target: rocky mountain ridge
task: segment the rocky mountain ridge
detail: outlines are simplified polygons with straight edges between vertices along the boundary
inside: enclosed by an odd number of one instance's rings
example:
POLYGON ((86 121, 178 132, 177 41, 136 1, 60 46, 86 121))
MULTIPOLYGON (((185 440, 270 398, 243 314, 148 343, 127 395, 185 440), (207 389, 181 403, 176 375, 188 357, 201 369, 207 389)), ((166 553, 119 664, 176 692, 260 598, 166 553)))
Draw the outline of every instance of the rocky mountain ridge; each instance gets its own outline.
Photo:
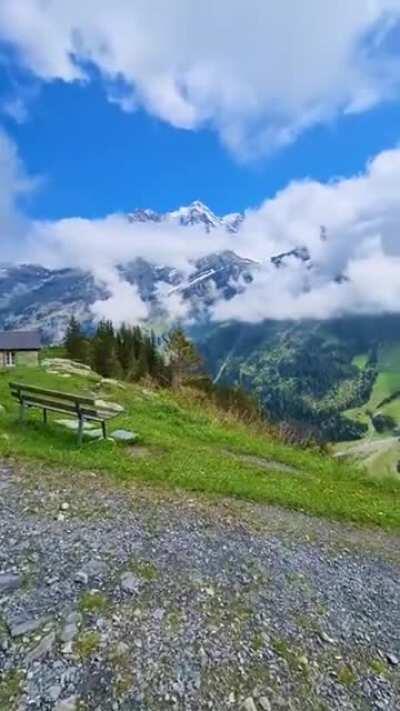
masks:
MULTIPOLYGON (((37 264, 12 264, 2 263, 0 267, 0 328, 17 328, 40 327, 47 341, 58 342, 62 337, 68 320, 73 313, 87 328, 93 324, 94 316, 92 308, 95 303, 110 298, 111 294, 107 285, 95 277, 91 272, 74 268, 52 269, 37 264)), ((158 297, 158 288, 164 286, 168 295, 179 293, 189 304, 190 311, 195 319, 219 299, 229 299, 245 290, 260 266, 258 262, 242 257, 233 248, 220 252, 212 253, 194 261, 192 271, 186 275, 180 269, 151 262, 138 255, 133 255, 131 260, 116 267, 120 279, 136 287, 141 299, 150 306, 150 315, 159 319, 166 304, 161 309, 158 297)), ((167 222, 179 229, 199 226, 207 233, 221 227, 233 236, 240 231, 244 216, 237 212, 220 218, 198 200, 190 205, 168 213, 162 214, 149 210, 137 210, 126 215, 129 224, 167 222)), ((283 267, 287 259, 311 260, 305 246, 271 257, 271 262, 278 268, 283 267)))

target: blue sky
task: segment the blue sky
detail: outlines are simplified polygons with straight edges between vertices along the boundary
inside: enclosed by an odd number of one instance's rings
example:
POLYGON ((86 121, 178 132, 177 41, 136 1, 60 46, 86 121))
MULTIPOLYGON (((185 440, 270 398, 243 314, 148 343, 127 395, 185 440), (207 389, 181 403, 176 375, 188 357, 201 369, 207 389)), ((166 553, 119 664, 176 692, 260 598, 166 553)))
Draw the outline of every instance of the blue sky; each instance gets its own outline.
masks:
POLYGON ((324 181, 361 172, 369 159, 399 142, 400 89, 399 42, 400 0, 361 0, 329 2, 290 0, 275 3, 256 0, 202 4, 172 0, 165 14, 161 0, 116 0, 111 4, 103 0, 47 0, 25 0, 23 4, 3 0, 0 9, 0 126, 15 143, 28 175, 42 177, 41 188, 32 194, 25 210, 32 218, 93 217, 145 207, 166 211, 199 198, 219 214, 257 206, 296 179, 309 178, 324 181))
MULTIPOLYGON (((57 82, 39 87, 29 106, 27 118, 20 123, 5 115, 3 122, 9 134, 15 140, 29 174, 43 176, 44 182, 30 199, 26 209, 32 217, 57 219, 70 216, 98 217, 109 213, 148 207, 164 212, 199 198, 220 214, 256 206, 295 179, 306 177, 325 181, 337 176, 350 176, 363 170, 367 160, 382 150, 396 145, 400 134, 400 105, 396 102, 388 102, 365 113, 343 117, 305 132, 294 144, 266 156, 257 157, 245 162, 226 150, 217 135, 209 129, 190 130, 175 128, 140 109, 134 113, 123 112, 117 105, 108 102, 99 80, 87 86, 57 82)), ((0 96, 7 97, 11 91, 10 77, 3 71, 0 75, 0 96)))
MULTIPOLYGON (((1 260, 89 270, 112 296, 98 305, 97 316, 146 318, 147 306, 117 268, 138 257, 191 274, 196 259, 232 248, 241 256, 258 262, 257 276, 240 297, 215 305, 214 318, 256 321, 265 318, 318 317, 400 310, 400 202, 400 0, 217 0, 168 0, 144 0, 0 0, 0 210, 1 260), (176 213, 159 224, 129 222, 122 213, 148 207, 164 213, 199 199, 220 215, 246 209, 246 217, 234 237, 221 222, 207 235, 199 225, 183 229, 176 213), (272 269, 269 257, 297 247, 307 247, 312 265, 293 261, 285 271, 272 269), (326 227, 328 240, 320 241, 321 224, 326 227), (337 284, 338 273, 348 278, 337 284)), ((159 293, 170 311, 184 318, 186 304, 159 293)))

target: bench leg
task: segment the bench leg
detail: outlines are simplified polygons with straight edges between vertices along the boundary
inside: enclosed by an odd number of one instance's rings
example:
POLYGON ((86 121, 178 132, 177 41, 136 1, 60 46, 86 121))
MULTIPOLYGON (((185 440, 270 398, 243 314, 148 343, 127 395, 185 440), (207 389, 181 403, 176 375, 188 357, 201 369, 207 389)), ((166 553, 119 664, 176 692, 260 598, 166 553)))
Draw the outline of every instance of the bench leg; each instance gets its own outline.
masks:
POLYGON ((103 437, 103 439, 105 439, 107 438, 106 427, 106 422, 104 421, 101 422, 103 437))
POLYGON ((47 424, 48 419, 47 416, 47 410, 45 407, 43 410, 43 420, 44 424, 47 424))
POLYGON ((26 406, 23 400, 20 404, 20 412, 19 419, 22 424, 25 420, 26 406))
POLYGON ((82 442, 83 430, 83 418, 79 417, 78 424, 78 446, 81 446, 82 442))

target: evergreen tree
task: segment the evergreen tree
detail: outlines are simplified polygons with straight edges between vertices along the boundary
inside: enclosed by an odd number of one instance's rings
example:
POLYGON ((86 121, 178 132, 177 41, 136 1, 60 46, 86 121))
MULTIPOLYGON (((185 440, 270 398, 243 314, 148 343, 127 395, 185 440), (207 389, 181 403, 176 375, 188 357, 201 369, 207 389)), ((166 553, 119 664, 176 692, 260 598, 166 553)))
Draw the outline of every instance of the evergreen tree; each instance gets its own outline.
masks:
POLYGON ((172 330, 165 339, 167 356, 171 370, 172 386, 176 388, 182 385, 189 378, 199 372, 202 362, 200 354, 195 346, 186 336, 182 328, 177 328, 172 330))
POLYGON ((123 324, 122 324, 117 333, 115 338, 116 356, 125 378, 129 380, 135 379, 137 360, 135 353, 135 335, 133 329, 123 324))
POLYGON ((120 370, 119 364, 116 357, 116 340, 113 326, 111 321, 102 320, 98 324, 95 335, 92 342, 92 364, 95 371, 106 377, 112 377, 118 375, 120 370))
POLYGON ((86 362, 88 358, 88 343, 82 332, 80 322, 72 315, 67 326, 64 340, 64 344, 68 357, 76 361, 86 362))

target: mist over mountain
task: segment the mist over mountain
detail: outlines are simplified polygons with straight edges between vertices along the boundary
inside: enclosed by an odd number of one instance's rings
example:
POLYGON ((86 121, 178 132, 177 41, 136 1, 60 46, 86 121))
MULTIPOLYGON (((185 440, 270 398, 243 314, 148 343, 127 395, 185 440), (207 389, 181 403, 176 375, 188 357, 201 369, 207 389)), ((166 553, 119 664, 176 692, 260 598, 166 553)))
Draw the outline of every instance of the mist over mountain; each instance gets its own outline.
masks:
MULTIPOLYGON (((108 269, 94 266, 91 270, 77 267, 50 268, 34 264, 2 264, 0 272, 0 323, 3 328, 36 326, 41 328, 47 341, 61 340, 68 318, 74 313, 88 329, 101 317, 110 318, 115 322, 143 320, 153 324, 170 322, 176 319, 187 321, 189 325, 205 323, 213 319, 213 314, 218 305, 240 297, 267 268, 283 278, 285 269, 295 266, 309 272, 314 267, 308 249, 304 246, 276 254, 262 261, 241 256, 235 249, 235 239, 239 234, 245 218, 240 213, 219 217, 199 201, 170 213, 160 214, 150 210, 140 210, 127 214, 124 218, 126 228, 132 231, 132 254, 136 251, 134 241, 136 225, 156 225, 183 231, 187 240, 194 239, 199 229, 208 237, 215 231, 217 246, 221 230, 226 234, 226 245, 232 247, 188 259, 186 263, 176 259, 176 265, 158 263, 137 255, 108 269)), ((207 251, 211 246, 209 238, 206 243, 207 251)))
POLYGON ((143 209, 98 222, 98 241, 89 261, 89 249, 96 224, 85 225, 89 244, 82 244, 82 225, 78 225, 80 251, 69 237, 68 241, 56 239, 62 225, 52 225, 57 235, 47 242, 55 265, 2 264, 0 271, 0 327, 5 328, 40 327, 46 342, 60 342, 72 313, 89 332, 102 317, 117 323, 143 323, 161 333, 178 321, 184 325, 201 349, 209 373, 217 383, 243 387, 256 395, 272 420, 289 421, 315 429, 320 437, 332 440, 358 438, 368 431, 368 418, 352 419, 351 411, 367 402, 373 391, 380 349, 390 353, 400 341, 398 258, 383 241, 368 237, 358 240, 358 250, 346 243, 342 250, 339 236, 335 251, 330 231, 321 224, 312 235, 300 229, 307 239, 271 239, 261 232, 268 222, 258 214, 217 216, 199 201, 165 214, 143 209), (360 369, 354 361, 361 356, 365 366, 360 369), (71 266, 55 266, 65 259, 71 266))

